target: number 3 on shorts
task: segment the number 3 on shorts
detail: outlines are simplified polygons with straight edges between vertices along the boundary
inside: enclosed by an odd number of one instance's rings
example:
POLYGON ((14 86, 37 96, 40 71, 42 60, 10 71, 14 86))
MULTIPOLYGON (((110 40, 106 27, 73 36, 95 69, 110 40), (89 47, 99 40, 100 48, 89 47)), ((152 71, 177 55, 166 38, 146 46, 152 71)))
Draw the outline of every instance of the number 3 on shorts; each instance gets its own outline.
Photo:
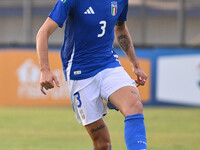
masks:
POLYGON ((97 35, 97 37, 101 37, 105 34, 106 22, 107 21, 101 21, 98 23, 102 25, 101 26, 102 33, 97 35))
POLYGON ((80 108, 82 104, 80 97, 80 96, 79 92, 78 92, 73 95, 76 97, 77 103, 77 107, 80 108))

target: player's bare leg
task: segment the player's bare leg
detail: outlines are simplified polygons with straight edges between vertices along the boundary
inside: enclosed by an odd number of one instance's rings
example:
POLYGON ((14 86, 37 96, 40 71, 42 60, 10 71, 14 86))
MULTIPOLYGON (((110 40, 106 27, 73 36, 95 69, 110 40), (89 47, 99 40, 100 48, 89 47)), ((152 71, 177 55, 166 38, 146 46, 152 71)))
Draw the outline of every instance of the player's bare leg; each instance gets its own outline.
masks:
POLYGON ((133 86, 127 86, 119 89, 109 96, 109 101, 117 107, 124 116, 125 118, 125 130, 124 132, 125 136, 125 140, 127 148, 127 150, 146 150, 147 146, 146 139, 146 135, 144 122, 143 111, 143 105, 140 101, 140 98, 138 90, 133 86))
POLYGON ((138 90, 133 86, 127 86, 119 89, 109 96, 109 101, 117 107, 124 116, 125 117, 129 115, 137 114, 139 113, 143 113, 143 105, 140 101, 140 98, 138 90))
POLYGON ((87 130, 93 142, 93 143, 95 150, 110 150, 111 146, 111 142, 109 132, 106 124, 103 118, 95 122, 85 126, 85 127, 87 130))

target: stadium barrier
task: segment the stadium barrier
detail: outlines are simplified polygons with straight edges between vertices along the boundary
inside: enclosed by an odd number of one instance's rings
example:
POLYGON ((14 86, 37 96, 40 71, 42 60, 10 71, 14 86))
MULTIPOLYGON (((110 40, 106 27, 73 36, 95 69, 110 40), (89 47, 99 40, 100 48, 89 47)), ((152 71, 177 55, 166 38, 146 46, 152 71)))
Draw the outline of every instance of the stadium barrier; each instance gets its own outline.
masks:
MULTIPOLYGON (((61 88, 56 88, 48 91, 46 96, 41 93, 39 83, 40 75, 40 71, 37 57, 36 53, 34 49, 0 49, 0 68, 1 72, 0 76, 1 80, 0 89, 0 106, 66 106, 71 104, 69 91, 63 74, 59 51, 51 50, 49 54, 50 65, 53 72, 57 75, 59 79, 61 84, 61 88)), ((148 81, 146 86, 141 88, 143 93, 142 99, 144 102, 150 100, 150 92, 149 90, 150 86, 148 81)), ((128 73, 132 76, 132 70, 130 65, 124 57, 120 57, 121 62, 124 66, 128 73)), ((141 65, 145 68, 146 72, 150 73, 150 64, 148 60, 141 60, 141 65)))
POLYGON ((154 81, 154 87, 151 88, 153 88, 155 92, 153 94, 156 101, 156 104, 171 104, 189 106, 200 106, 200 49, 178 48, 180 49, 174 48, 162 48, 164 49, 159 49, 155 51, 156 61, 154 65, 155 69, 153 83, 154 81))
POLYGON ((66 86, 63 75, 61 69, 61 63, 59 59, 59 55, 58 51, 51 51, 49 56, 51 65, 53 71, 60 79, 62 84, 62 88, 56 88, 52 90, 45 96, 41 93, 39 83, 40 75, 40 71, 36 53, 33 49, 8 49, 0 51, 0 66, 1 72, 0 76, 2 81, 0 87, 1 94, 0 95, 0 105, 3 106, 49 106, 66 105, 70 105, 69 98, 69 93, 67 88, 63 88, 66 86))
MULTIPOLYGON (((179 105, 200 106, 200 50, 186 49, 158 48, 153 49, 139 48, 136 51, 141 66, 149 77, 145 85, 146 86, 139 86, 140 93, 142 102, 146 105, 179 105)), ((49 57, 51 69, 58 77, 61 84, 61 88, 55 88, 48 91, 46 96, 41 93, 39 85, 40 71, 36 51, 30 48, 26 49, 22 48, 0 48, 0 67, 1 71, 0 76, 1 81, 0 88, 0 106, 66 106, 71 105, 69 91, 62 71, 62 67, 59 50, 50 50, 49 57)), ((121 50, 117 49, 116 51, 119 55, 119 59, 122 65, 128 73, 133 79, 137 79, 133 72, 132 67, 121 50)))

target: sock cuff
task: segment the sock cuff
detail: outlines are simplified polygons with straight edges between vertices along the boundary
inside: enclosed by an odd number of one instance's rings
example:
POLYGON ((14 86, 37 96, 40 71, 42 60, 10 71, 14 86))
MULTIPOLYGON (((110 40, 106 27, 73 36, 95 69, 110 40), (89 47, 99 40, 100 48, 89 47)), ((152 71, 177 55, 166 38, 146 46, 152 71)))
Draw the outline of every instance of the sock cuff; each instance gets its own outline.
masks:
POLYGON ((144 117, 142 113, 138 114, 137 114, 126 116, 125 119, 125 123, 127 120, 138 119, 144 119, 144 117))

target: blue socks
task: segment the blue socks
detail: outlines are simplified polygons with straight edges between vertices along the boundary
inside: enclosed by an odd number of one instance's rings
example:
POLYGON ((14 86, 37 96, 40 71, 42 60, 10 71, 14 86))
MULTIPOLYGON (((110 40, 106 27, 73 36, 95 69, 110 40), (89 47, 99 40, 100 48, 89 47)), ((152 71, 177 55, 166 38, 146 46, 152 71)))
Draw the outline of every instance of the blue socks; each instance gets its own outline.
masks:
MULTIPOLYGON (((144 120, 143 114, 135 114, 133 115, 127 116, 125 119, 125 126, 124 133, 125 141, 127 149, 128 150, 147 150, 147 145, 146 134, 144 120)), ((112 150, 112 149, 113 148, 109 149, 112 150)), ((95 150, 94 148, 93 150, 95 150)))
POLYGON ((134 114, 136 115, 131 115, 126 117, 125 120, 125 128, 124 133, 127 150, 146 150, 147 148, 146 132, 145 130, 144 119, 143 114, 134 114))

